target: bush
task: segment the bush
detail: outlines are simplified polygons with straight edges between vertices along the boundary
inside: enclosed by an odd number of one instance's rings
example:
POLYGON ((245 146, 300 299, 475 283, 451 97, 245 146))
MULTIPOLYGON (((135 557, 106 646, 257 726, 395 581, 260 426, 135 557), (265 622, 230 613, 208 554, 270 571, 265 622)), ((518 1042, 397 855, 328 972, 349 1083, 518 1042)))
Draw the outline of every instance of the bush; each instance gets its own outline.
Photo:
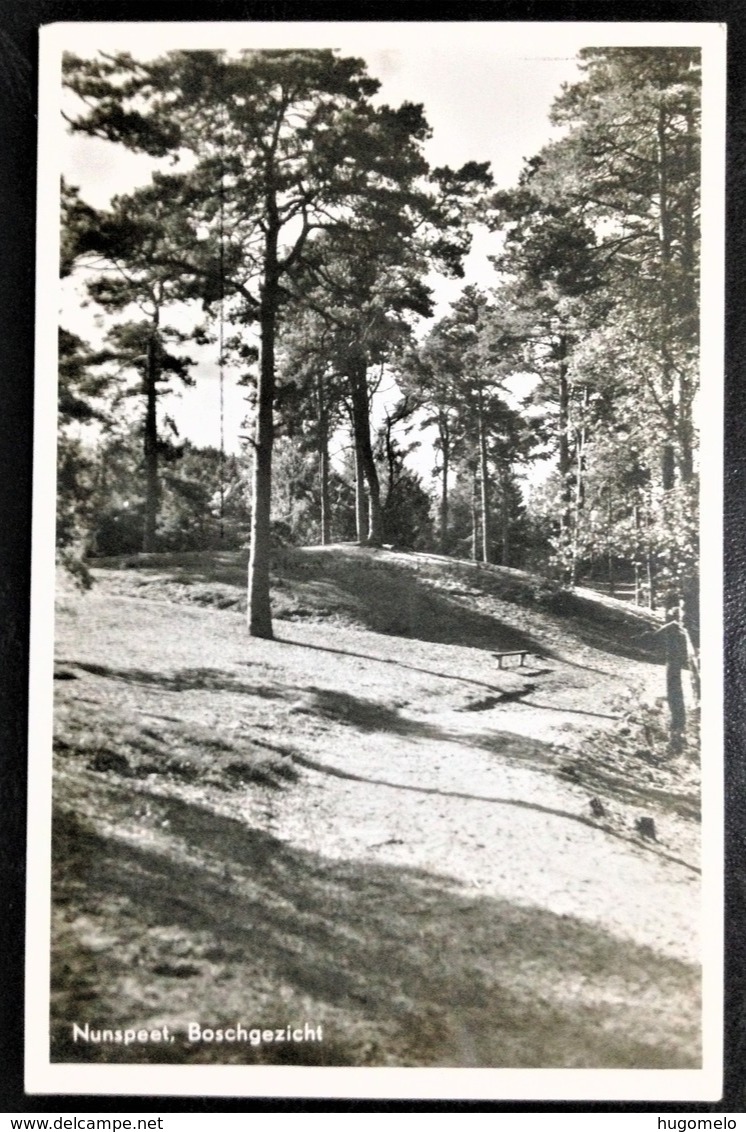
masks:
POLYGON ((123 554, 132 554, 142 551, 144 519, 142 505, 128 506, 122 504, 111 506, 101 511, 92 532, 93 553, 97 556, 112 557, 123 554))
POLYGON ((664 763, 674 755, 682 755, 694 761, 699 760, 700 748, 700 728, 699 709, 689 706, 687 712, 687 723, 681 746, 676 752, 671 749, 669 725, 669 713, 665 698, 658 698, 653 703, 642 701, 638 693, 631 692, 617 698, 612 707, 622 716, 620 721, 612 730, 595 733, 590 742, 598 748, 611 748, 620 755, 626 755, 643 762, 655 764, 664 763))

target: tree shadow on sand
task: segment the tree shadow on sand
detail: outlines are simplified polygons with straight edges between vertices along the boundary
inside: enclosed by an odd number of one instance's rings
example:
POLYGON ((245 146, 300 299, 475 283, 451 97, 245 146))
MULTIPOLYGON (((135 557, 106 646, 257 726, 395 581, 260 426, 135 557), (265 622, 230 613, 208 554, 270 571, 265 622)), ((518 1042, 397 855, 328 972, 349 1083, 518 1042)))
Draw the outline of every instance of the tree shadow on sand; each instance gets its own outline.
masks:
MULTIPOLYGON (((641 840, 614 829, 609 825, 580 813, 521 799, 454 791, 408 783, 400 783, 358 774, 297 754, 291 754, 293 761, 299 765, 318 772, 350 781, 437 797, 456 798, 461 800, 487 802, 492 804, 530 810, 604 831, 605 835, 621 841, 639 846, 641 840)), ((646 850, 655 856, 681 866, 696 875, 701 875, 701 869, 650 844, 645 844, 646 850)), ((496 743, 501 742, 508 748, 516 743, 520 746, 522 738, 509 733, 495 733, 496 743)))
MULTIPOLYGON (((510 697, 527 702, 523 698, 535 689, 533 684, 506 694, 505 688, 458 673, 440 671, 411 664, 398 657, 386 657, 304 641, 300 642, 294 640, 285 642, 294 647, 313 650, 355 659, 360 659, 401 668, 440 679, 481 688, 494 695, 486 700, 484 706, 490 707, 510 697)), ((546 704, 541 704, 531 701, 528 705, 539 709, 613 720, 620 718, 618 715, 546 704)), ((515 675, 534 678, 552 673, 555 669, 513 664, 513 669, 504 669, 500 671, 512 671, 515 675)), ((480 704, 474 704, 464 710, 481 710, 480 704)), ((610 674, 590 667, 588 671, 596 671, 603 675, 610 674)), ((275 639, 282 641, 282 636, 275 639)), ((587 667, 581 665, 575 667, 587 667)))
MULTIPOLYGON (((318 555, 287 547, 275 564, 272 580, 272 606, 277 620, 347 620, 376 632, 434 643, 454 644, 492 651, 524 650, 554 659, 563 657, 539 638, 489 611, 474 609, 475 598, 484 603, 491 599, 543 613, 584 644, 608 653, 639 660, 661 660, 654 648, 639 635, 647 625, 634 611, 604 606, 574 593, 549 586, 540 579, 454 559, 447 561, 448 584, 414 555, 408 567, 381 554, 350 547, 335 554, 318 555), (456 588, 455 578, 461 577, 461 589, 456 588)), ((174 582, 196 591, 206 587, 204 604, 215 604, 208 589, 217 584, 235 591, 235 604, 223 594, 217 604, 245 608, 246 570, 244 552, 196 552, 100 560, 99 567, 135 567, 144 580, 174 582)))
MULTIPOLYGON (((78 661, 63 661, 64 671, 73 675, 76 670, 136 687, 152 688, 172 693, 219 692, 287 703, 290 715, 311 717, 333 727, 347 728, 364 734, 387 733, 416 741, 451 744, 483 750, 515 765, 561 772, 565 752, 541 740, 494 726, 470 732, 402 711, 400 705, 361 696, 340 689, 297 684, 247 683, 222 670, 189 668, 168 673, 118 667, 78 661)), ((157 721, 160 750, 154 752, 154 736, 145 730, 145 741, 127 714, 117 715, 95 732, 95 743, 82 753, 98 756, 91 769, 143 775, 169 767, 171 773, 196 780, 203 772, 201 760, 208 748, 214 762, 216 750, 239 754, 253 745, 276 752, 301 765, 305 760, 286 741, 270 742, 255 736, 251 742, 232 733, 222 739, 212 730, 206 733, 193 719, 186 726, 180 717, 140 709, 138 714, 157 721), (139 756, 164 755, 172 743, 188 747, 194 756, 188 763, 172 759, 160 764, 139 756), (119 750, 124 733, 134 761, 119 750), (170 724, 180 725, 178 734, 171 734, 170 724)), ((697 806, 687 794, 653 787, 645 780, 624 779, 594 767, 588 790, 605 789, 609 794, 632 803, 646 804, 653 801, 687 817, 698 817, 697 806)), ((519 701, 529 710, 573 712, 563 706, 539 703, 526 698, 533 689, 532 683, 511 692, 468 677, 452 676, 402 663, 402 667, 450 681, 477 686, 493 694, 458 706, 456 710, 464 712, 484 711, 519 701)), ((74 700, 96 707, 94 718, 102 724, 102 704, 78 694, 74 700)), ((301 646, 374 660, 379 658, 305 643, 301 646)), ((57 735, 55 749, 69 750, 70 740, 57 735)), ((584 717, 615 718, 583 710, 584 717)), ((398 660, 383 658, 382 663, 399 664, 398 660)), ((343 771, 323 768, 334 774, 343 771)), ((659 851, 646 844, 648 851, 659 851)))
POLYGON ((412 868, 324 858, 192 803, 159 797, 157 830, 138 840, 126 831, 102 834, 65 811, 57 816, 53 847, 59 926, 53 966, 52 1060, 251 1062, 379 1065, 684 1067, 698 1065, 698 971, 572 918, 498 899, 465 895, 450 878, 412 868), (241 1021, 248 1026, 323 1025, 323 1042, 278 1046, 188 1044, 183 1033, 189 1020, 211 1027, 241 1021), (93 1046, 71 1041, 71 1021, 101 1026, 146 1026, 168 1018, 178 1035, 172 1046, 93 1046), (103 923, 96 940, 90 924, 103 923))
POLYGON ((215 691, 249 695, 267 699, 287 699, 289 694, 286 686, 279 683, 272 685, 265 680, 261 683, 247 683, 233 677, 225 669, 203 668, 184 668, 169 672, 138 668, 127 668, 73 660, 59 661, 61 669, 66 672, 78 669, 93 675, 134 685, 153 686, 169 692, 198 691, 215 691))
MULTIPOLYGON (((526 650, 538 656, 562 660, 560 654, 537 637, 506 622, 494 614, 473 609, 475 595, 529 608, 554 618, 559 625, 585 645, 630 659, 643 660, 660 659, 640 634, 648 626, 634 611, 605 607, 561 588, 536 595, 524 579, 520 582, 483 568, 471 581, 478 581, 478 590, 445 590, 423 570, 405 569, 383 557, 324 557, 290 556, 284 571, 293 578, 296 602, 278 611, 278 617, 293 620, 327 615, 334 607, 348 608, 369 630, 428 642, 459 645, 495 651, 526 650)), ((454 560, 451 566, 472 568, 472 564, 454 560)))
POLYGON ((461 645, 490 650, 522 650, 537 653, 546 651, 538 639, 490 614, 476 611, 466 603, 440 593, 431 585, 409 574, 386 570, 376 571, 352 568, 336 577, 318 579, 300 579, 294 586, 295 601, 292 606, 278 608, 280 620, 303 620, 329 616, 331 611, 347 610, 350 617, 371 631, 432 643, 461 645))

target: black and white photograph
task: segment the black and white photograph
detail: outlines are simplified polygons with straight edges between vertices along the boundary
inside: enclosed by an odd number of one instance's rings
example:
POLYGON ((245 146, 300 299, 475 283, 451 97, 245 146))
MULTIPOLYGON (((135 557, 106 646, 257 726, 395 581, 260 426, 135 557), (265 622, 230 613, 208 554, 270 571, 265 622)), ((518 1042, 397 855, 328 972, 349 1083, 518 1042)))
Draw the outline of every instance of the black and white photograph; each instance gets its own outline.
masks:
POLYGON ((31 1093, 713 1100, 722 1085, 723 901, 721 533, 725 28, 714 24, 247 23, 56 24, 42 30, 29 794, 26 1088, 31 1093))

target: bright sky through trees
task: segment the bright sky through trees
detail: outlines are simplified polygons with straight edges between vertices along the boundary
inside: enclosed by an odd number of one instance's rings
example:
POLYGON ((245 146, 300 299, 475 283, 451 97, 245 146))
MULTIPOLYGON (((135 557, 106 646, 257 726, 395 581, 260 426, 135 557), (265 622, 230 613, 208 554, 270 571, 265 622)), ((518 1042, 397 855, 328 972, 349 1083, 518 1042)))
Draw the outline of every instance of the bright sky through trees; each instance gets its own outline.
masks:
MULTIPOLYGON (((70 48, 81 56, 125 50, 144 60, 174 49, 195 48, 237 51, 245 47, 334 46, 343 54, 364 58, 370 74, 382 83, 377 99, 398 107, 404 100, 422 104, 433 133, 425 148, 431 166, 447 164, 454 168, 467 161, 490 161, 497 188, 514 186, 524 161, 539 151, 553 135, 548 113, 563 84, 578 80, 577 53, 582 47, 633 40, 650 44, 671 42, 667 25, 582 24, 472 23, 368 24, 120 24, 76 25, 70 48)), ((105 207, 111 196, 147 182, 156 163, 145 155, 132 153, 121 146, 65 131, 61 141, 60 171, 94 207, 105 207)), ((195 372, 196 385, 172 400, 171 411, 181 434, 200 445, 219 443, 219 400, 215 349, 202 349, 195 372)), ((437 300, 436 316, 442 315, 467 282, 489 288, 497 278, 486 256, 497 249, 498 236, 476 231, 471 253, 465 261, 465 280, 432 280, 437 300)), ((82 282, 67 281, 63 300, 64 324, 87 340, 95 336, 93 308, 81 309, 82 282)), ((225 383, 225 442, 228 450, 237 450, 245 411, 244 392, 229 375, 225 383)), ((75 99, 66 91, 62 99, 75 99)))
MULTIPOLYGON (((578 74, 574 52, 587 41, 578 26, 559 41, 528 27, 521 42, 513 35, 506 43, 505 25, 493 24, 487 34, 478 34, 476 25, 455 25, 460 34, 448 36, 444 25, 424 25, 424 34, 402 34, 402 24, 387 39, 402 46, 370 46, 369 24, 329 28, 325 45, 344 39, 339 51, 365 58, 369 73, 382 83, 376 100, 396 106, 405 101, 422 102, 433 134, 425 149, 430 164, 457 167, 470 160, 491 162, 497 186, 508 187, 514 183, 524 162, 550 138, 549 109, 563 82, 574 81, 578 74)), ((94 207, 105 207, 112 196, 149 181, 154 159, 82 134, 65 135, 62 153, 62 173, 94 207)), ((206 348, 195 371, 196 385, 172 400, 171 410, 181 434, 201 445, 219 443, 219 410, 216 365, 206 348)), ((432 279, 440 314, 458 295, 465 281, 490 286, 495 275, 486 258, 496 247, 496 237, 476 231, 472 250, 465 264, 466 276, 464 281, 432 279)), ((238 448, 241 422, 245 415, 244 393, 230 377, 225 383, 225 442, 229 451, 238 448)), ((91 335, 91 309, 79 310, 80 284, 70 283, 64 305, 66 324, 85 337, 91 335)), ((146 54, 141 43, 123 46, 137 57, 147 58, 181 45, 167 25, 162 25, 162 34, 146 54)), ((221 46, 235 45, 235 38, 226 36, 221 46)), ((378 26, 374 42, 380 40, 382 24, 378 26)))

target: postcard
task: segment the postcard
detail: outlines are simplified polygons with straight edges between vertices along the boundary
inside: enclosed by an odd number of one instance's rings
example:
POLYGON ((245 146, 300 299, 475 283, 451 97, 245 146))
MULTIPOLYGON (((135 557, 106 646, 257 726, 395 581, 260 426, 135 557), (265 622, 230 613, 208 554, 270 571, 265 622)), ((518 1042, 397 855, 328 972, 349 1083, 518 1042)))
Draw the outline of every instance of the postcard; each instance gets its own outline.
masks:
POLYGON ((28 877, 26 1088, 31 1094, 715 1101, 722 1089, 723 901, 721 531, 725 28, 709 23, 62 23, 42 28, 28 877))

